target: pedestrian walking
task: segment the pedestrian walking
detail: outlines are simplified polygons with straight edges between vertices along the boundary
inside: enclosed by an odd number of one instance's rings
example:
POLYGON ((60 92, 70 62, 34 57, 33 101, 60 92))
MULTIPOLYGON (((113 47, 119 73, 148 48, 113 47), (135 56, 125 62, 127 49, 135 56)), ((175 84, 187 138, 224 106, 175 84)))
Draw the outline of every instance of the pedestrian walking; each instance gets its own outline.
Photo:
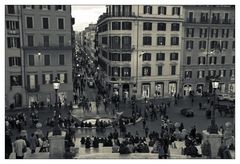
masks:
POLYGON ((14 148, 16 155, 16 159, 23 159, 24 157, 24 153, 26 152, 27 148, 26 142, 23 140, 21 136, 20 137, 16 137, 16 141, 14 143, 14 148))
POLYGON ((34 154, 36 149, 37 143, 37 138, 34 133, 32 133, 30 139, 29 138, 30 145, 31 153, 34 154))
POLYGON ((12 149, 12 143, 10 135, 8 131, 6 131, 5 134, 5 159, 9 159, 9 157, 13 150, 12 149))

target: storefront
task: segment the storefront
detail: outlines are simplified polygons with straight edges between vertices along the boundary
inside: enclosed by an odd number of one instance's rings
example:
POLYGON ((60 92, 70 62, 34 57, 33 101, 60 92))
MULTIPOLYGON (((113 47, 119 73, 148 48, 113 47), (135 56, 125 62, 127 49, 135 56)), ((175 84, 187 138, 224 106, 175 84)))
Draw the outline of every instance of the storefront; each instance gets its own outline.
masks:
POLYGON ((150 96, 150 83, 143 83, 142 86, 142 98, 149 98, 150 96))
POLYGON ((155 85, 155 93, 156 97, 164 97, 164 83, 162 82, 156 82, 155 85))
POLYGON ((169 88, 168 86, 168 92, 170 96, 174 96, 176 94, 177 90, 177 82, 169 82, 169 86, 168 84, 169 88))
POLYGON ((197 84, 196 91, 196 95, 202 95, 203 93, 204 84, 197 84))
POLYGON ((183 87, 184 91, 184 96, 189 96, 189 95, 192 90, 192 85, 188 84, 184 85, 184 89, 183 87))

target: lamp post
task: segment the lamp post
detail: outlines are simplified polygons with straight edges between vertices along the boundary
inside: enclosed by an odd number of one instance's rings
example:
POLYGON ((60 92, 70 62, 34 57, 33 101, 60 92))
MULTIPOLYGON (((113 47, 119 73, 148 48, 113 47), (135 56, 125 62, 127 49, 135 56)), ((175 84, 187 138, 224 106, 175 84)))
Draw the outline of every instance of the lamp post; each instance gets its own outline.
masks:
POLYGON ((216 125, 215 118, 215 107, 216 93, 216 89, 217 89, 219 85, 219 81, 218 81, 215 79, 213 79, 212 82, 212 87, 214 90, 214 101, 212 115, 211 120, 211 124, 208 129, 208 132, 211 134, 218 134, 218 126, 216 125))
POLYGON ((57 94, 60 87, 60 82, 57 78, 57 76, 53 82, 53 88, 55 91, 55 98, 56 114, 54 119, 55 121, 55 125, 53 131, 53 135, 61 135, 61 130, 59 126, 58 125, 58 119, 59 113, 58 104, 57 100, 58 102, 58 98, 57 94))

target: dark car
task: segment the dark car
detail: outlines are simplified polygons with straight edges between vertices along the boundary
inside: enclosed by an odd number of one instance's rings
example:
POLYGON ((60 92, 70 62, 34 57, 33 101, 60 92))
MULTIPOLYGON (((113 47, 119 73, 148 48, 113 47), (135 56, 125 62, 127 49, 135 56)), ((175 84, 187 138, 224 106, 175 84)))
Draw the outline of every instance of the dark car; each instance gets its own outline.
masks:
POLYGON ((181 109, 180 113, 185 116, 188 117, 193 117, 194 115, 193 109, 192 111, 190 108, 184 108, 182 109, 181 109))

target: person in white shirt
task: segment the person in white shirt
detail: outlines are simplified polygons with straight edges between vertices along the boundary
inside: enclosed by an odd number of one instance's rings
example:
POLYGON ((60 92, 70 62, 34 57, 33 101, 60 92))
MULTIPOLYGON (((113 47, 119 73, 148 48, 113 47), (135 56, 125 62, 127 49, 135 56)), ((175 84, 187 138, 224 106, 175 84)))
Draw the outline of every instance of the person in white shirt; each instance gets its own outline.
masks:
POLYGON ((16 155, 16 159, 23 159, 24 158, 24 154, 23 149, 26 148, 26 144, 25 140, 23 140, 21 136, 19 137, 17 137, 15 142, 14 143, 14 148, 16 155))

